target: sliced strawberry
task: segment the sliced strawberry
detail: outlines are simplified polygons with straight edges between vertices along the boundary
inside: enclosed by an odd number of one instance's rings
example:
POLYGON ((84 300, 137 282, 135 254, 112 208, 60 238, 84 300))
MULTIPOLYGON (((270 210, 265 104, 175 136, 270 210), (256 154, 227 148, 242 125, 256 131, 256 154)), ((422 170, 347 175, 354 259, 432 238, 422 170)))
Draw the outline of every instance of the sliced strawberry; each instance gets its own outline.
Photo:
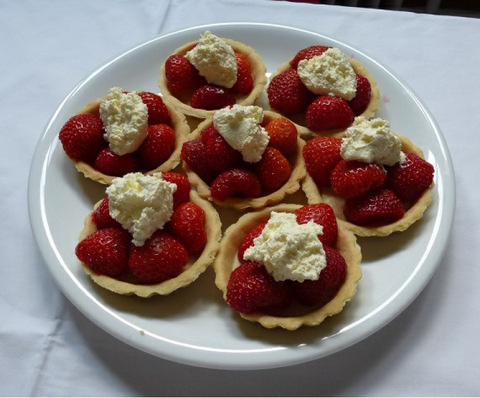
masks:
POLYGON ((267 192, 274 192, 283 186, 289 179, 292 171, 290 164, 283 154, 276 148, 268 146, 265 150, 260 161, 255 164, 254 168, 262 186, 267 192))
POLYGON ((305 85, 302 82, 295 69, 290 69, 273 77, 267 89, 268 99, 271 107, 281 113, 287 115, 291 115, 300 113, 304 113, 309 105, 315 97, 313 93, 307 89, 305 85))
POLYGON ((122 228, 121 224, 117 221, 110 215, 109 208, 109 197, 107 196, 102 199, 99 205, 92 214, 92 220, 98 229, 111 228, 111 227, 118 228, 122 228))
POLYGON ((222 173, 215 178, 211 185, 211 194, 213 198, 218 200, 223 201, 231 197, 248 197, 253 198, 258 197, 261 193, 261 184, 257 176, 253 172, 241 169, 231 169, 222 173))
POLYGON ((332 129, 346 128, 353 122, 354 116, 353 112, 346 101, 340 98, 329 95, 325 95, 317 98, 310 104, 306 112, 306 118, 305 120, 307 128, 315 132, 332 129))
POLYGON ((243 257, 245 250, 252 246, 253 244, 253 240, 260 235, 266 224, 266 222, 262 222, 264 223, 261 223, 255 227, 245 236, 240 244, 238 251, 237 256, 240 262, 244 262, 245 261, 243 257))
POLYGON ((103 124, 100 118, 88 113, 77 115, 70 118, 61 129, 59 133, 59 138, 62 144, 64 150, 69 157, 77 161, 83 161, 88 163, 93 162, 99 152, 107 146, 107 142, 103 137, 104 132, 103 128, 103 124))
POLYGON ((235 98, 230 91, 222 87, 217 86, 213 85, 204 85, 196 90, 193 94, 191 100, 191 106, 195 108, 207 110, 214 110, 224 108, 224 107, 233 105, 237 102, 235 98))
POLYGON ((389 186, 401 200, 408 202, 415 202, 423 192, 430 187, 433 182, 434 168, 430 163, 413 153, 407 153, 406 156, 405 161, 396 164, 388 169, 388 182, 389 186))
POLYGON ((171 117, 169 112, 161 96, 150 92, 141 92, 138 94, 141 98, 143 103, 147 106, 148 110, 148 125, 164 124, 171 125, 171 117))
POLYGON ((338 235, 338 223, 333 208, 329 205, 325 203, 318 203, 316 204, 311 204, 303 206, 295 211, 298 224, 304 224, 313 221, 323 227, 323 233, 319 235, 319 239, 323 244, 334 248, 336 246, 338 235))
POLYGON ((135 172, 139 170, 139 166, 137 158, 133 153, 129 153, 124 155, 118 155, 114 153, 111 149, 107 147, 100 152, 95 160, 94 164, 94 168, 106 175, 112 176, 116 176, 120 177, 128 173, 135 172))
POLYGON ((340 149, 342 142, 341 138, 329 137, 322 137, 315 137, 307 142, 302 151, 308 173, 318 186, 322 187, 326 186, 330 186, 330 174, 341 159, 340 149))
POLYGON ((175 209, 183 203, 190 201, 190 196, 191 186, 187 176, 186 175, 174 172, 162 172, 162 178, 166 181, 176 184, 177 188, 173 195, 173 208, 175 209))
POLYGON ((237 62, 237 78, 235 83, 232 88, 232 91, 238 94, 243 95, 249 94, 253 90, 254 82, 250 63, 247 55, 240 53, 235 53, 236 58, 237 62))
POLYGON ((238 167, 242 164, 242 156, 240 152, 232 148, 216 129, 212 124, 202 132, 202 141, 205 145, 205 150, 207 166, 214 171, 219 172, 238 167))
POLYGON ((304 305, 322 307, 334 298, 345 281, 347 273, 347 265, 342 255, 334 249, 327 246, 324 247, 326 256, 326 267, 321 271, 318 280, 306 280, 303 282, 292 282, 293 293, 297 300, 304 305))
POLYGON ((167 81, 167 86, 170 92, 175 96, 182 96, 193 92, 200 87, 207 83, 206 82, 205 78, 201 76, 197 70, 184 55, 176 54, 167 58, 165 65, 165 74, 167 81))
POLYGON ((402 218, 404 214, 404 208, 402 203, 398 197, 389 189, 380 189, 364 196, 346 200, 343 210, 346 219, 354 224, 363 225, 385 225, 398 220, 402 218))
POLYGON ((298 64, 301 60, 314 58, 312 57, 317 56, 318 56, 322 54, 330 48, 331 47, 319 45, 313 45, 315 46, 310 46, 299 51, 295 56, 290 62, 290 66, 295 69, 297 68, 298 64))
POLYGON ((274 119, 266 124, 265 129, 269 136, 269 145, 278 149, 283 155, 287 156, 291 154, 296 152, 297 148, 297 141, 298 133, 294 123, 286 118, 282 117, 274 119))
POLYGON ((231 273, 227 288, 226 301, 231 308, 241 313, 248 314, 258 311, 267 311, 278 308, 282 308, 290 304, 292 298, 288 283, 275 281, 272 276, 268 273, 265 267, 261 266, 257 263, 249 261, 243 263, 231 273))
POLYGON ((185 247, 190 255, 199 255, 203 250, 207 241, 207 237, 205 227, 205 214, 202 208, 194 203, 190 202, 186 202, 179 206, 173 213, 170 220, 169 227, 172 232, 173 236, 177 238, 185 247))
POLYGON ((77 258, 95 273, 112 277, 117 277, 124 273, 127 269, 128 260, 131 235, 125 230, 118 228, 106 228, 96 231, 80 241, 76 247, 75 252, 77 258))
POLYGON ((348 161, 341 159, 332 172, 330 180, 333 191, 338 195, 344 198, 352 198, 364 195, 382 186, 386 183, 387 179, 386 171, 381 165, 374 163, 368 163, 357 161, 348 161))
POLYGON ((143 246, 136 246, 132 245, 128 265, 132 272, 138 279, 142 283, 148 284, 159 283, 177 276, 181 273, 188 260, 188 254, 186 249, 179 241, 162 230, 157 230, 145 243, 143 246))
POLYGON ((365 110, 370 102, 371 96, 371 87, 370 83, 368 79, 356 73, 357 86, 356 93, 355 97, 351 100, 347 102, 353 112, 355 116, 362 114, 365 110))
POLYGON ((175 148, 176 139, 174 130, 167 124, 148 125, 148 132, 147 136, 139 148, 138 153, 140 164, 145 170, 152 170, 158 167, 167 160, 168 160, 175 148))
POLYGON ((207 159, 204 143, 199 139, 195 139, 186 142, 183 144, 181 152, 181 159, 186 162, 191 169, 205 182, 209 185, 216 175, 214 171, 210 169, 207 165, 207 159))

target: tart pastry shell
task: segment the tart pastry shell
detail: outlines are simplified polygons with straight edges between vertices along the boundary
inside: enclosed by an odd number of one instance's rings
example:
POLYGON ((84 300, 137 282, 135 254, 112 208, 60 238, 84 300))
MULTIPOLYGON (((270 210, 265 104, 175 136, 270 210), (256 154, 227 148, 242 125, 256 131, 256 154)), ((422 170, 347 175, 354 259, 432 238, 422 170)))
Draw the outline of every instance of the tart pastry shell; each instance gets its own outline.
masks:
MULTIPOLYGON (((221 232, 222 227, 219 215, 212 205, 198 196, 195 191, 190 191, 190 201, 200 206, 205 211, 205 226, 207 237, 207 243, 203 251, 199 256, 195 257, 190 256, 186 265, 182 273, 176 277, 157 284, 137 284, 131 281, 120 280, 92 272, 86 265, 82 263, 83 268, 87 275, 98 285, 108 290, 121 295, 135 295, 141 297, 146 298, 156 295, 168 295, 179 289, 187 286, 194 282, 212 263, 220 246, 221 232)), ((97 230, 95 225, 92 220, 92 213, 89 213, 84 222, 84 227, 79 236, 80 241, 97 230)), ((100 200, 95 206, 95 209, 101 202, 100 200)))
MULTIPOLYGON (((328 203, 334 210, 336 217, 344 222, 346 228, 358 236, 365 237, 370 237, 374 236, 381 237, 387 236, 395 232, 399 232, 404 231, 417 221, 423 217, 424 213, 432 201, 432 194, 433 184, 428 188, 412 206, 407 209, 403 217, 395 222, 389 224, 376 227, 360 226, 347 221, 343 213, 343 208, 345 200, 334 193, 330 187, 323 187, 319 188, 307 172, 305 179, 302 184, 302 188, 307 198, 309 204, 321 202, 328 203)), ((408 138, 397 134, 402 142, 402 151, 406 153, 414 153, 423 158, 424 158, 423 151, 412 143, 408 138)))
MULTIPOLYGON (((292 313, 296 308, 286 310, 284 314, 269 315, 262 313, 244 314, 240 313, 241 317, 249 321, 259 323, 264 327, 269 329, 276 328, 281 328, 289 330, 295 330, 303 326, 317 326, 327 318, 341 312, 346 304, 356 295, 357 285, 362 276, 360 264, 362 255, 354 234, 346 229, 343 222, 338 220, 338 240, 336 249, 341 253, 347 263, 347 274, 345 282, 332 300, 320 308, 309 310, 302 306, 300 316, 292 313)), ((260 223, 268 220, 272 211, 281 212, 292 212, 303 206, 294 204, 282 204, 241 216, 238 221, 227 229, 221 242, 221 246, 213 265, 215 273, 215 284, 222 291, 224 299, 226 298, 227 286, 231 272, 240 264, 237 255, 240 243, 250 230, 260 223)))
MULTIPOLYGON (((266 78, 267 69, 261 56, 255 52, 253 48, 242 43, 231 39, 223 38, 223 40, 231 46, 235 52, 241 53, 247 56, 251 67, 254 82, 252 91, 248 94, 237 98, 236 103, 240 105, 252 105, 260 97, 263 92, 267 82, 267 76, 266 78)), ((165 63, 159 68, 160 76, 158 83, 160 91, 178 110, 186 115, 201 119, 212 117, 216 110, 208 110, 193 108, 189 102, 183 102, 171 93, 167 86, 167 81, 165 73, 165 63)), ((173 55, 180 54, 184 54, 190 50, 198 41, 192 41, 174 50, 173 55)))

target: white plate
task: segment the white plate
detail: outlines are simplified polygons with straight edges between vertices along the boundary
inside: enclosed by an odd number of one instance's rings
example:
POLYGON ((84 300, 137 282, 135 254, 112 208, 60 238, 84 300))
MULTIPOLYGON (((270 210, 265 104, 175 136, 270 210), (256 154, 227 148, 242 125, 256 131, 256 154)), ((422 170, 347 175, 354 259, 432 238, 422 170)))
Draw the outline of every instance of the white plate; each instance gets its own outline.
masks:
POLYGON ((29 206, 32 229, 45 262, 59 287, 74 305, 96 324, 117 338, 137 348, 166 359, 197 366, 226 369, 258 369, 291 365, 326 356, 359 342, 391 321, 411 303, 430 280, 442 257, 453 219, 455 196, 453 171, 449 154, 442 135, 427 109, 409 88, 384 67, 352 47, 315 33, 277 25, 233 23, 194 27, 157 38, 128 51, 94 72, 74 89, 58 108, 44 131, 33 158, 29 183, 29 206), (63 151, 57 137, 61 127, 69 117, 91 100, 104 95, 111 87, 119 86, 127 90, 139 89, 157 92, 158 67, 176 47, 198 38, 207 28, 219 36, 235 39, 252 46, 264 59, 270 73, 276 70, 277 66, 302 48, 314 44, 325 44, 338 47, 362 62, 377 79, 382 98, 378 115, 390 121, 393 130, 409 137, 424 150, 426 157, 436 168, 434 199, 424 218, 406 232, 385 238, 360 239, 364 255, 363 274, 358 293, 341 314, 328 320, 318 327, 301 329, 292 333, 282 330, 269 330, 242 320, 225 305, 213 282, 213 270, 209 270, 193 285, 168 297, 158 297, 147 300, 111 294, 95 286, 84 273, 74 254, 74 248, 85 217, 104 193, 104 187, 85 179, 78 173, 63 151))

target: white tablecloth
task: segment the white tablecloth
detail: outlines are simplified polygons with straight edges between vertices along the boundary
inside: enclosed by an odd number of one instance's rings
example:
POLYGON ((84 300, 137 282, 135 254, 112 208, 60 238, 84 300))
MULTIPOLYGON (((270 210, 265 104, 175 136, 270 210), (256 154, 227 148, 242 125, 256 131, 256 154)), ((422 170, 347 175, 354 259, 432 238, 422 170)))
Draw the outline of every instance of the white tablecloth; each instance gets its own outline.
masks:
POLYGON ((0 395, 44 396, 247 395, 411 396, 480 395, 480 320, 478 308, 480 301, 479 236, 480 212, 478 204, 480 159, 478 142, 480 73, 480 20, 457 17, 424 15, 402 12, 260 0, 81 1, 67 0, 1 0, 0 4, 1 102, 0 190, 2 221, 0 232, 0 250, 2 274, 0 281, 0 395), (62 294, 51 277, 32 236, 27 209, 27 183, 31 159, 43 129, 62 100, 85 76, 108 60, 134 46, 160 35, 196 25, 231 21, 269 22, 301 28, 324 34, 356 47, 390 69, 413 88, 430 110, 444 134, 452 156, 456 174, 457 204, 455 219, 446 253, 431 282, 408 308, 384 328, 348 349, 312 362, 276 369, 249 371, 228 371, 197 368, 164 360, 137 350, 109 335, 80 313, 62 294))

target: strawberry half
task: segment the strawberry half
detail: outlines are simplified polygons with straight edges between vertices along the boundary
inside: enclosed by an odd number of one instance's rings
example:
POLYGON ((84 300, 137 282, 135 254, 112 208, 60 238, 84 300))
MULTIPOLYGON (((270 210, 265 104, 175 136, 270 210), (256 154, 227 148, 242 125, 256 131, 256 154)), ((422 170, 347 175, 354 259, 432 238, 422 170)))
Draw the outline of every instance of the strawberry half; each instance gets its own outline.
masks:
POLYGON ((266 224, 266 222, 262 222, 264 223, 261 223, 255 227, 243 238, 238 250, 237 256, 240 262, 244 262, 245 261, 243 257, 244 253, 247 249, 253 245, 253 243, 254 239, 260 235, 266 224))
POLYGON ((346 128, 353 122, 354 116, 353 111, 345 100, 331 95, 325 95, 317 98, 308 106, 305 117, 306 127, 313 131, 320 131, 334 129, 346 128))
POLYGON ((344 282, 347 274, 347 265, 342 255, 334 249, 327 246, 324 247, 326 256, 326 266, 321 272, 317 280, 306 280, 303 282, 297 282, 295 280, 292 284, 293 293, 297 300, 304 305, 311 306, 323 306, 333 299, 344 282))
POLYGON ((297 137, 298 135, 297 130, 293 122, 284 117, 280 117, 272 120, 266 124, 265 129, 269 136, 269 141, 268 145, 277 148, 283 155, 287 156, 291 154, 296 152, 297 148, 297 137))
POLYGON ((204 224, 205 222, 205 214, 202 208, 191 202, 186 202, 179 206, 173 213, 169 223, 169 227, 173 234, 185 247, 190 255, 197 255, 202 252, 207 242, 207 237, 204 224))
POLYGON ((233 105, 237 102, 235 98, 230 91, 222 87, 217 86, 213 85, 204 85, 195 91, 192 96, 190 105, 194 108, 209 110, 214 110, 223 108, 229 106, 233 105))
POLYGON ((240 152, 231 147, 215 128, 212 124, 202 132, 202 142, 204 142, 205 147, 206 161, 208 168, 217 172, 220 172, 240 166, 243 160, 240 152))
POLYGON ((298 64, 301 60, 308 59, 306 60, 313 58, 314 56, 318 56, 322 54, 330 48, 331 47, 319 45, 313 45, 315 46, 310 46, 299 51, 290 62, 290 66, 295 69, 297 68, 298 64))
POLYGON ((141 166, 147 170, 152 170, 158 167, 170 157, 175 147, 176 139, 174 130, 168 124, 156 124, 154 125, 148 125, 147 136, 141 145, 138 150, 138 154, 141 166))
POLYGON ((343 210, 346 220, 359 225, 385 225, 396 221, 400 219, 404 216, 404 208, 402 203, 392 190, 386 189, 380 189, 364 196, 346 200, 343 210))
POLYGON ((241 169, 231 169, 222 173, 215 178, 211 185, 211 195, 215 200, 223 201, 231 197, 252 197, 252 198, 260 196, 261 192, 261 184, 257 176, 253 172, 241 169))
POLYGON ((177 188, 173 195, 173 208, 175 209, 183 203, 190 201, 190 194, 191 186, 187 176, 186 175, 174 172, 162 172, 162 179, 169 182, 176 184, 177 188))
POLYGON ((333 208, 329 205, 325 203, 319 203, 315 204, 311 204, 303 206, 295 211, 298 224, 304 224, 313 221, 323 227, 323 234, 318 236, 322 244, 332 247, 336 246, 338 234, 338 223, 333 208))
POLYGON ((291 292, 287 283, 275 281, 272 276, 268 273, 265 267, 255 262, 249 261, 243 263, 231 273, 227 288, 226 301, 231 308, 241 313, 248 314, 258 311, 267 311, 289 305, 292 299, 291 292))
POLYGON ((253 90, 254 82, 250 63, 247 56, 241 53, 235 53, 236 58, 237 62, 237 78, 235 83, 232 88, 232 91, 238 94, 243 95, 249 94, 253 90))
POLYGON ((157 230, 145 243, 144 245, 139 247, 132 245, 128 265, 133 274, 137 277, 140 282, 148 284, 159 283, 177 276, 181 273, 188 260, 188 254, 186 249, 179 241, 162 230, 157 230))
POLYGON ((130 153, 123 155, 119 155, 115 153, 108 147, 98 153, 94 163, 94 168, 102 173, 107 175, 120 177, 128 173, 135 172, 139 170, 139 166, 137 158, 134 154, 130 153))
POLYGON ((147 106, 148 112, 148 125, 164 124, 171 125, 171 118, 168 109, 163 101, 162 97, 156 94, 149 92, 141 92, 137 94, 141 97, 143 103, 147 106))
POLYGON ((288 115, 302 113, 304 112, 315 97, 313 93, 307 89, 305 85, 302 82, 295 69, 290 69, 273 77, 267 89, 268 99, 271 107, 281 113, 288 115))
POLYGON ((100 118, 88 113, 84 113, 72 117, 64 124, 59 133, 59 138, 64 150, 69 157, 76 161, 93 162, 99 152, 107 146, 107 142, 103 137, 104 132, 103 127, 103 123, 100 118))
POLYGON ((131 235, 125 230, 118 228, 106 228, 96 231, 89 235, 76 245, 75 253, 78 259, 94 272, 101 275, 105 275, 113 278, 118 277, 128 269, 128 260, 131 235))
POLYGON ((187 163, 190 168, 204 181, 208 184, 215 178, 215 172, 207 166, 207 157, 205 148, 205 144, 199 139, 195 139, 186 142, 183 144, 180 157, 183 161, 187 163))
POLYGON ((370 102, 371 96, 371 87, 370 83, 368 79, 356 73, 357 86, 356 93, 355 97, 351 100, 347 102, 353 112, 355 116, 357 116, 364 112, 370 102))
POLYGON ((289 179, 292 171, 290 164, 283 154, 276 148, 268 146, 265 150, 260 161, 256 163, 254 167, 256 175, 257 175, 263 188, 268 192, 274 192, 283 186, 289 179))
POLYGON ((206 84, 205 78, 201 76, 197 70, 184 55, 176 54, 168 57, 165 64, 165 74, 167 81, 167 86, 170 92, 175 96, 182 96, 193 92, 200 87, 206 84))
POLYGON ((388 185, 396 194, 400 199, 409 202, 415 202, 423 192, 430 187, 433 182, 434 168, 430 163, 413 153, 407 153, 404 162, 398 163, 388 169, 388 185))
POLYGON ((341 138, 329 137, 315 137, 307 142, 302 151, 306 166, 307 171, 317 185, 321 187, 330 185, 330 174, 341 159, 340 149, 342 142, 341 138))
POLYGON ((101 229, 113 227, 118 228, 122 228, 121 224, 117 221, 110 215, 109 208, 109 197, 107 196, 102 199, 99 205, 92 214, 92 220, 97 228, 97 229, 101 229))
POLYGON ((361 196, 382 186, 387 182, 387 176, 385 170, 381 165, 374 163, 368 163, 357 161, 349 161, 342 159, 335 167, 330 176, 331 187, 336 194, 344 198, 352 198, 361 196))

